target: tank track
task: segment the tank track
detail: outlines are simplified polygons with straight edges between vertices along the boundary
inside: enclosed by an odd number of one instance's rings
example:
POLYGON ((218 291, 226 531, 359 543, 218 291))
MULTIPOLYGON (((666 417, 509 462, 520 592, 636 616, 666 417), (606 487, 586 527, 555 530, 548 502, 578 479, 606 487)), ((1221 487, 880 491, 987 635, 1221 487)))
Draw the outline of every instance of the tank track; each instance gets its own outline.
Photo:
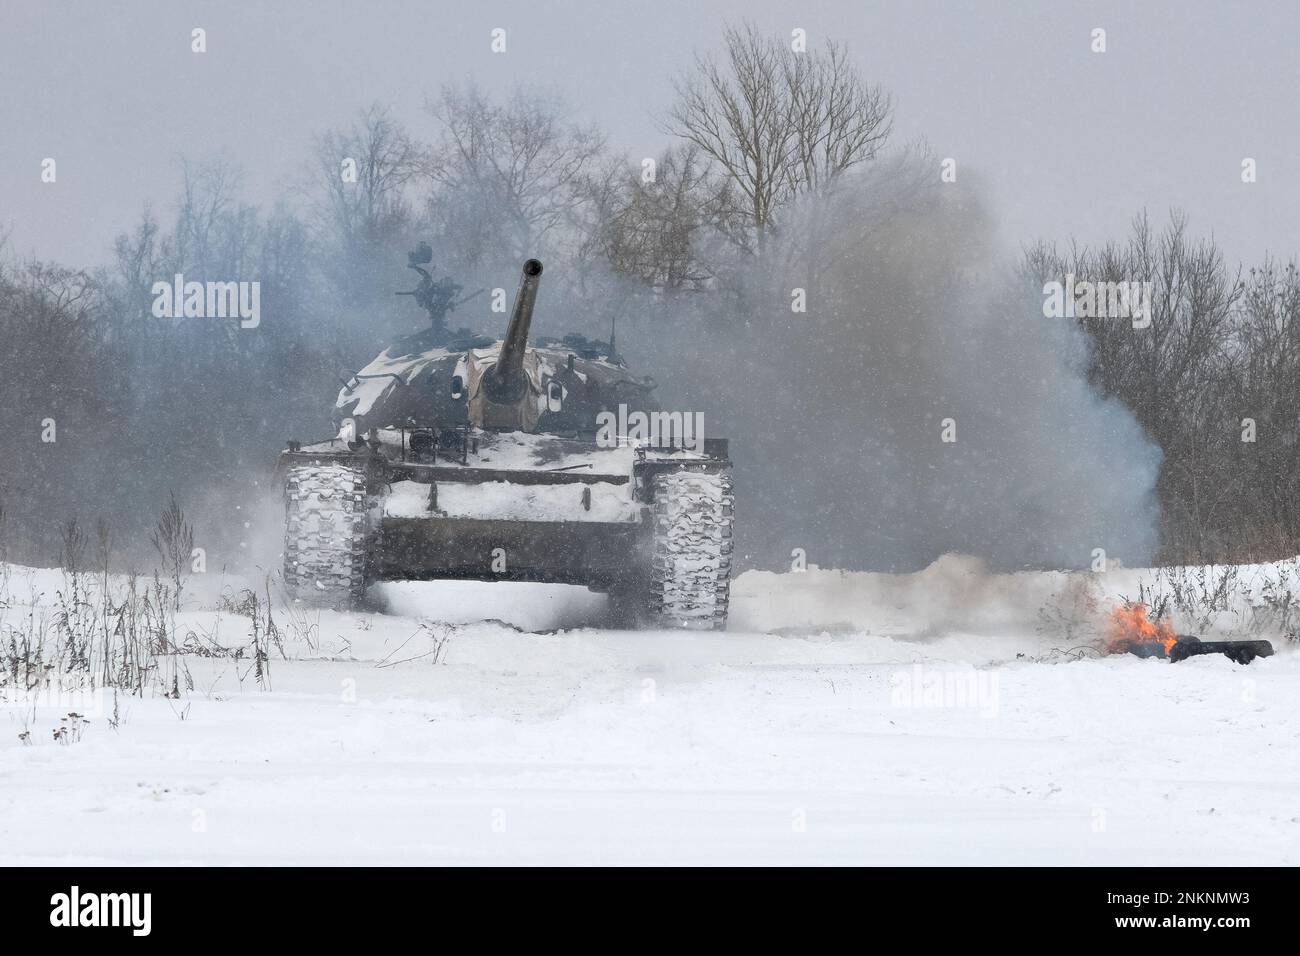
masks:
POLYGON ((351 608, 361 601, 366 588, 368 511, 369 507, 364 472, 337 462, 295 466, 289 470, 286 481, 286 522, 284 560, 284 581, 291 595, 300 599, 345 609, 351 608))
POLYGON ((658 474, 653 487, 653 549, 648 607, 660 626, 706 630, 724 628, 727 620, 733 550, 733 498, 730 471, 712 473, 683 471, 658 474))

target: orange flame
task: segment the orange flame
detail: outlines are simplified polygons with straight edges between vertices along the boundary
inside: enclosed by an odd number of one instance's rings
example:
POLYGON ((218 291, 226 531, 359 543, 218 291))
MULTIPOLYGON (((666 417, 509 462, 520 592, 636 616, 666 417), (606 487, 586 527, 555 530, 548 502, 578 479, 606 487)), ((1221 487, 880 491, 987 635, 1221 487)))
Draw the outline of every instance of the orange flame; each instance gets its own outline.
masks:
POLYGON ((1128 606, 1116 608, 1112 611, 1108 635, 1106 640, 1107 650, 1113 653, 1125 652, 1134 644, 1157 643, 1162 645, 1166 657, 1177 642, 1177 638, 1170 624, 1165 620, 1151 621, 1148 617, 1148 610, 1145 604, 1136 603, 1128 606))

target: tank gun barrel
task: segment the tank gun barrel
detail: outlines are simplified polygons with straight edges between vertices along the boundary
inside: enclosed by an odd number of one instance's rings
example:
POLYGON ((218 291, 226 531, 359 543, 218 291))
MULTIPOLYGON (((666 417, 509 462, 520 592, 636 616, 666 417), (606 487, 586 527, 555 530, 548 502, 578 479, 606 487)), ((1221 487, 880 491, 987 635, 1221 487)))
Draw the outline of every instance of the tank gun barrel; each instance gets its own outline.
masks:
POLYGON ((520 287, 515 299, 510 322, 492 376, 494 390, 501 393, 517 391, 516 384, 523 373, 523 362, 538 288, 543 267, 538 259, 528 259, 523 266, 520 287))

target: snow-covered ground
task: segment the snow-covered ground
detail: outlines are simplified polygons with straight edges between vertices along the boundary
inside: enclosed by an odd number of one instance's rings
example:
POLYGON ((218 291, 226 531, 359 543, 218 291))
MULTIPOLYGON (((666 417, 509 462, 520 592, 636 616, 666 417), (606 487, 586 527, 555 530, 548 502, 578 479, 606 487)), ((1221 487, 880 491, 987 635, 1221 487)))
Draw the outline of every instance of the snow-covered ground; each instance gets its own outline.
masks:
MULTIPOLYGON (((118 727, 93 711, 79 741, 55 743, 60 707, 26 710, 10 701, 0 728, 0 863, 485 863, 1292 864, 1300 862, 1300 714, 1296 647, 1242 610, 1261 603, 1252 575, 1276 573, 1278 566, 1245 570, 1216 620, 1179 623, 1273 637, 1278 654, 1244 667, 1214 655, 1178 663, 1091 654, 1072 622, 1154 580, 1151 573, 985 575, 973 562, 949 557, 915 576, 747 573, 736 581, 732 630, 721 634, 611 631, 600 627, 605 598, 573 588, 499 584, 401 584, 372 589, 382 612, 281 617, 287 660, 272 654, 268 687, 259 688, 247 659, 185 655, 193 688, 179 698, 120 698, 118 727)), ((247 641, 249 619, 214 609, 223 583, 196 579, 179 624, 232 647, 247 641)), ((61 572, 10 568, 4 627, 52 611, 61 572)))

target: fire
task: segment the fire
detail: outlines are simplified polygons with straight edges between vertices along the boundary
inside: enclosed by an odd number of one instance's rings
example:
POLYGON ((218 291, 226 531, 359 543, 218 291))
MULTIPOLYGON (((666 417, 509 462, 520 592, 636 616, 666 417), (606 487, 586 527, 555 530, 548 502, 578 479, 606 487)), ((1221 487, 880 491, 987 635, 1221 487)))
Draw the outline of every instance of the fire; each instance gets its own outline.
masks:
POLYGON ((1116 608, 1112 611, 1106 645, 1109 652, 1123 652, 1138 644, 1160 643, 1166 657, 1177 642, 1177 638, 1170 624, 1164 620, 1151 621, 1148 617, 1148 610, 1145 604, 1136 603, 1128 606, 1116 608))

